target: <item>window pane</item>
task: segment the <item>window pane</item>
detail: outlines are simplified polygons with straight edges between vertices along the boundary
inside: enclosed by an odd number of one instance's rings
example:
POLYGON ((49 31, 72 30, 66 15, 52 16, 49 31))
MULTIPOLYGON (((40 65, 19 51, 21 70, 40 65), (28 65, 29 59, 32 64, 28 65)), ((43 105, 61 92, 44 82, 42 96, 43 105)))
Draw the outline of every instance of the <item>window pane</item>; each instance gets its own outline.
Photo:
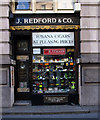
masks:
POLYGON ((31 0, 17 0, 17 2, 15 2, 15 6, 16 10, 26 10, 30 9, 30 6, 31 0))
POLYGON ((58 1, 58 9, 73 9, 74 7, 74 0, 61 0, 63 1, 59 0, 58 1))
POLYGON ((53 10, 53 0, 36 0, 36 9, 39 10, 53 10))
POLYGON ((19 41, 17 44, 17 50, 22 51, 28 51, 28 42, 26 41, 19 41))

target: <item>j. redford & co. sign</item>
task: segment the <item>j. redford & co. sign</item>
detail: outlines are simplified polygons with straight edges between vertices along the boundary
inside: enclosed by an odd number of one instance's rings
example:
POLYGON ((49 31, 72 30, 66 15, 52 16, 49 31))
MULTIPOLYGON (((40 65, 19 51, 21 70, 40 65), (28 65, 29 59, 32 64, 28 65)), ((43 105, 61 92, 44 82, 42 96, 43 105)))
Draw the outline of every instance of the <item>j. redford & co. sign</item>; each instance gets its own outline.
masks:
POLYGON ((29 15, 23 14, 15 14, 13 18, 11 18, 10 23, 10 29, 13 30, 27 30, 42 29, 49 29, 47 30, 52 29, 79 29, 80 27, 80 22, 79 15, 77 14, 27 14, 29 15))
POLYGON ((59 24, 63 23, 67 23, 67 24, 71 23, 72 24, 74 22, 72 18, 48 18, 42 17, 44 18, 16 18, 16 24, 50 24, 61 23, 59 24))
POLYGON ((60 24, 67 25, 65 24, 75 25, 79 25, 79 15, 75 14, 36 14, 32 15, 32 14, 27 15, 23 14, 24 15, 20 14, 22 15, 14 15, 14 16, 11 20, 11 25, 45 25, 43 24, 50 25, 56 25, 54 24, 58 25, 62 25, 60 24))

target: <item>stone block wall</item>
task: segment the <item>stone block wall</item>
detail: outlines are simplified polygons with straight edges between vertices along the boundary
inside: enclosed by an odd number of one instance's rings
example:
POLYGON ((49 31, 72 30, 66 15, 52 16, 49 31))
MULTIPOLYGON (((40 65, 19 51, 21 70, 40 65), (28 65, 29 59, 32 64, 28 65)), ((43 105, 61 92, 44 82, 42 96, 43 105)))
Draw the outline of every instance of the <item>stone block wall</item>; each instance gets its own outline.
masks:
POLYGON ((9 72, 10 64, 10 55, 13 53, 11 53, 12 51, 10 50, 11 46, 10 41, 9 23, 9 11, 10 7, 9 5, 10 3, 6 1, 8 0, 5 0, 1 2, 0 0, 0 107, 11 107, 13 105, 14 101, 14 88, 11 88, 10 85, 10 70, 9 72))
POLYGON ((99 50, 100 42, 100 38, 99 36, 100 28, 99 24, 100 18, 99 12, 100 6, 99 0, 90 0, 89 2, 86 0, 79 0, 79 1, 81 4, 81 14, 80 12, 81 17, 80 21, 81 27, 80 37, 81 45, 80 44, 81 50, 81 77, 80 81, 81 83, 79 87, 79 91, 80 101, 79 100, 80 105, 100 105, 99 100, 99 93, 98 95, 99 90, 98 87, 100 86, 99 83, 99 73, 98 75, 99 69, 99 65, 100 59, 99 61, 100 48, 99 50))

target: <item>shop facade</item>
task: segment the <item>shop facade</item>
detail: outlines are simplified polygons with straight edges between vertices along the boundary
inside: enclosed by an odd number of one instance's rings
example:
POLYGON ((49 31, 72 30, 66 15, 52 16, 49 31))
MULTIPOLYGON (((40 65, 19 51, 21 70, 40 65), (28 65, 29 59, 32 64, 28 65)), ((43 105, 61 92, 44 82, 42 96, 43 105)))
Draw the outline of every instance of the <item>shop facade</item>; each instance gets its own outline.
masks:
POLYGON ((14 59, 16 60, 15 73, 15 85, 16 83, 15 90, 15 99, 18 100, 28 99, 32 100, 32 104, 49 104, 74 103, 78 104, 78 72, 77 59, 79 58, 80 52, 79 44, 80 38, 79 40, 80 32, 80 17, 79 13, 74 13, 76 14, 51 14, 21 15, 14 15, 13 19, 11 19, 11 23, 10 27, 12 35, 12 39, 14 48, 14 59))
POLYGON ((1 21, 0 34, 0 64, 3 66, 0 66, 1 75, 0 84, 1 99, 0 100, 2 107, 11 107, 18 100, 32 100, 32 105, 39 104, 68 104, 73 103, 83 105, 99 105, 99 98, 98 94, 99 90, 99 78, 98 80, 99 72, 99 62, 100 64, 99 55, 100 52, 99 47, 100 38, 99 33, 99 7, 100 5, 98 0, 96 2, 92 1, 87 2, 84 0, 76 1, 73 9, 70 3, 70 8, 65 8, 61 7, 65 4, 61 4, 60 5, 61 1, 55 0, 54 9, 51 9, 52 5, 51 2, 49 6, 49 11, 41 11, 37 6, 36 11, 34 6, 29 10, 24 11, 17 10, 18 8, 14 11, 13 3, 7 2, 3 2, 0 6, 1 11, 0 16, 1 21), (58 4, 55 3, 58 1, 58 4))

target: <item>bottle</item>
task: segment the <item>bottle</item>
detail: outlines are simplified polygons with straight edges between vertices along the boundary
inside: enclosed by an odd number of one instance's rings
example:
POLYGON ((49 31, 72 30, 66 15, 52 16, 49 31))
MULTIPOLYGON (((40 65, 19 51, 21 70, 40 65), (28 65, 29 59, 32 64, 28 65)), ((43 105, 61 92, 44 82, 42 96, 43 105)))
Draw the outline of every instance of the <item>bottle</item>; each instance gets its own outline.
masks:
POLYGON ((66 80, 68 78, 68 74, 66 72, 64 77, 65 77, 66 80))
POLYGON ((70 72, 69 74, 69 78, 71 79, 72 78, 72 74, 70 72))
POLYGON ((69 57, 71 54, 71 52, 69 52, 69 57))
POLYGON ((70 63, 71 62, 71 58, 70 56, 68 62, 70 63))
POLYGON ((54 80, 55 79, 54 75, 52 79, 54 80))
POLYGON ((58 79, 56 75, 56 81, 58 79))
POLYGON ((40 76, 40 81, 42 78, 42 76, 40 76))
POLYGON ((71 64, 73 62, 73 58, 71 56, 70 60, 71 64))
POLYGON ((75 89, 75 82, 74 81, 70 82, 72 83, 71 89, 75 89))

